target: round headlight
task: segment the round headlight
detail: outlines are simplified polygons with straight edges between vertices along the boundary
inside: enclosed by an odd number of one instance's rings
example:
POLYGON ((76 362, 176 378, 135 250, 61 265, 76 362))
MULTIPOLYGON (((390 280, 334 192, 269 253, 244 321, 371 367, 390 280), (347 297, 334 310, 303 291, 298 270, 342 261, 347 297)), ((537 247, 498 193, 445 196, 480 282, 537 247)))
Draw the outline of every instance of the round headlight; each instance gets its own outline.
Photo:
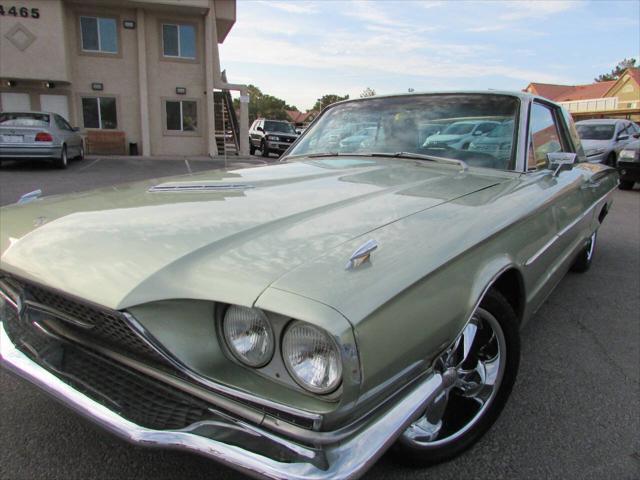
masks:
POLYGON ((274 335, 270 323, 263 312, 257 309, 233 305, 228 308, 224 316, 222 328, 226 344, 235 357, 243 363, 251 367, 262 367, 272 358, 274 350, 274 335))
POLYGON ((308 391, 321 394, 329 393, 337 388, 342 378, 342 367, 340 355, 337 345, 326 332, 312 325, 300 322, 295 322, 287 330, 282 341, 282 353, 285 364, 289 372, 297 383, 308 391))

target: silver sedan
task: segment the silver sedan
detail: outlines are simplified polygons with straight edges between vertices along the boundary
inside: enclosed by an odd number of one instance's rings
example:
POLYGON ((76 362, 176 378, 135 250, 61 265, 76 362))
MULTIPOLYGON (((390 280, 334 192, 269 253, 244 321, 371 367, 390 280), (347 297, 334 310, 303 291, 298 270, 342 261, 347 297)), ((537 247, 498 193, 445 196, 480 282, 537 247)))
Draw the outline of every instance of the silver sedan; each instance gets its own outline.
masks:
POLYGON ((0 161, 39 158, 51 159, 57 168, 67 168, 69 158, 84 158, 84 147, 82 138, 77 129, 73 127, 59 114, 48 112, 0 112, 0 161))

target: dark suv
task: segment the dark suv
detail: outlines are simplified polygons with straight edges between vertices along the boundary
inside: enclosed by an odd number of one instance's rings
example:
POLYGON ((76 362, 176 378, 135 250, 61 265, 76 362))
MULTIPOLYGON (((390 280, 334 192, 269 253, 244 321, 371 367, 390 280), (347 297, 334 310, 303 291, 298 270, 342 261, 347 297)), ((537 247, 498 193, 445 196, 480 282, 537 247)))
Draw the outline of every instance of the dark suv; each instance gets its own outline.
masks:
POLYGON ((249 140, 250 152, 253 156, 256 150, 260 150, 263 157, 268 157, 271 152, 281 154, 299 137, 293 126, 289 123, 285 121, 276 120, 256 119, 249 130, 249 140))

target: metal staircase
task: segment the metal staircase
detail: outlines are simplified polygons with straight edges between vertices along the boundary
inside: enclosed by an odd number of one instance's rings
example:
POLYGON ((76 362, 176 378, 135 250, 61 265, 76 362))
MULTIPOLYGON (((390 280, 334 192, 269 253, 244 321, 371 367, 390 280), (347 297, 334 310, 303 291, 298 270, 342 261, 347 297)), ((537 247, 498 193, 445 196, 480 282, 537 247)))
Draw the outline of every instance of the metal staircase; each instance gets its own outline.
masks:
MULTIPOLYGON (((239 123, 234 109, 231 95, 228 89, 214 92, 214 123, 215 127, 214 134, 219 155, 238 155, 240 150, 239 147, 239 123)), ((226 81, 226 76, 223 71, 223 81, 226 81)))

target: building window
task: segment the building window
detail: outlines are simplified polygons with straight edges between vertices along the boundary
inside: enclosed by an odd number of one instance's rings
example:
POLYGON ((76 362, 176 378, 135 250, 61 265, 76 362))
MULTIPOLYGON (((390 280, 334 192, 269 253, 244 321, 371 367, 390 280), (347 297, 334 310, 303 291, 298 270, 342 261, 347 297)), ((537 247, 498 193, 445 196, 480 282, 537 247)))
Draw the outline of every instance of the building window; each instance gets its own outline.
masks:
POLYGON ((83 97, 82 102, 83 122, 85 128, 110 129, 117 129, 117 120, 116 99, 113 97, 83 97))
POLYGON ((194 25, 162 24, 163 51, 164 57, 171 57, 189 59, 196 59, 196 33, 194 25))
POLYGON ((117 27, 117 21, 113 18, 109 18, 80 16, 81 36, 82 51, 109 53, 118 53, 117 27))
POLYGON ((166 130, 169 131, 196 132, 197 128, 197 101, 165 101, 166 117, 166 130))

